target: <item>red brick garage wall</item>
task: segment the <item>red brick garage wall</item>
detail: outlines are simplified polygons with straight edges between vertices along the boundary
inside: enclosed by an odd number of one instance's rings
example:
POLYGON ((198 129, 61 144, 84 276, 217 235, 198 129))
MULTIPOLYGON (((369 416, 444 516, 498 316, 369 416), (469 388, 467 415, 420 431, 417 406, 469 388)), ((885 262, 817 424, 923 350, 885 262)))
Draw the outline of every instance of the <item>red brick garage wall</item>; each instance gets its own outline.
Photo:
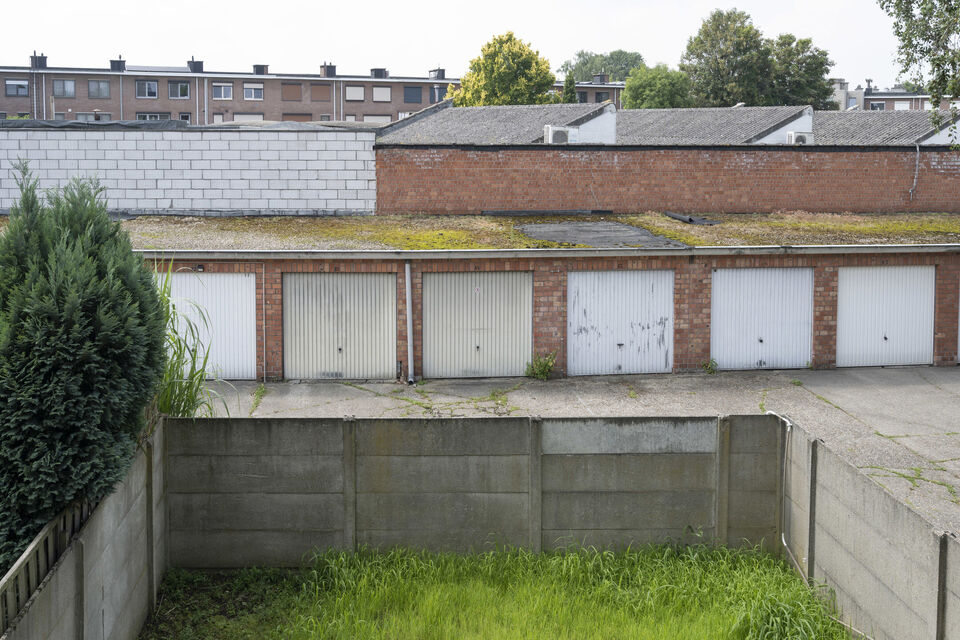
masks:
POLYGON ((377 188, 377 214, 475 214, 487 210, 611 210, 620 214, 653 210, 693 213, 729 213, 798 210, 817 212, 960 212, 960 153, 948 150, 921 150, 918 173, 915 149, 846 149, 801 147, 624 149, 542 148, 435 148, 381 147, 376 150, 377 188), (918 185, 910 197, 916 172, 918 185))
MULTIPOLYGON (((422 279, 425 272, 504 271, 529 271, 533 273, 533 343, 535 353, 557 352, 556 372, 566 372, 567 276, 568 271, 674 269, 674 371, 695 370, 710 358, 711 285, 713 268, 808 267, 814 268, 813 367, 826 368, 835 366, 837 319, 837 274, 841 266, 936 265, 934 364, 951 366, 958 361, 958 315, 960 311, 960 253, 858 254, 719 256, 631 256, 600 258, 546 257, 411 260, 414 360, 416 373, 422 372, 422 279)), ((403 374, 407 374, 407 346, 404 260, 335 260, 317 259, 176 262, 174 268, 204 269, 209 272, 252 272, 257 274, 258 297, 258 374, 275 380, 283 377, 283 326, 282 275, 291 272, 397 273, 397 360, 403 363, 403 374)))

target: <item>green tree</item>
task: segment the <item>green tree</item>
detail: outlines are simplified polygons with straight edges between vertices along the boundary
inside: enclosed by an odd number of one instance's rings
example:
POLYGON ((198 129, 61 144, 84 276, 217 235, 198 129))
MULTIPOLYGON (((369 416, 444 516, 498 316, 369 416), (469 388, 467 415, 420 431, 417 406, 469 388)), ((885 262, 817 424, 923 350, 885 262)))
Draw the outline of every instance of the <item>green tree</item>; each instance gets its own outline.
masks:
POLYGON ((689 40, 679 68, 690 76, 692 87, 692 96, 695 105, 704 107, 729 106, 742 102, 748 105, 767 105, 771 82, 771 66, 769 46, 746 13, 733 9, 729 11, 715 10, 703 23, 697 34, 689 40))
POLYGON ((684 72, 670 69, 665 64, 660 64, 654 67, 640 67, 632 71, 626 81, 623 98, 623 108, 639 108, 643 109, 662 108, 675 108, 691 106, 691 85, 689 77, 684 72))
POLYGON ((555 79, 548 62, 527 44, 516 38, 512 31, 494 38, 482 47, 480 56, 471 61, 469 70, 461 79, 461 88, 448 92, 448 97, 452 97, 455 106, 466 106, 540 104, 555 101, 547 92, 553 88, 555 79))
POLYGON ((143 415, 164 368, 164 318, 153 275, 134 252, 125 231, 108 217, 99 187, 94 182, 74 180, 64 190, 49 192, 44 206, 24 163, 19 165, 17 182, 21 192, 0 245, 0 488, 0 572, 11 564, 40 528, 75 500, 96 501, 111 491, 128 469, 144 422, 143 415))
POLYGON ((562 103, 578 103, 578 98, 576 88, 576 83, 572 75, 568 75, 565 79, 563 88, 562 99, 562 103))
MULTIPOLYGON (((960 98, 960 0, 879 0, 879 5, 894 21, 894 32, 899 42, 898 59, 902 74, 909 77, 916 85, 926 87, 931 97, 932 104, 939 105, 944 99, 951 100, 960 98)), ((942 117, 939 110, 933 110, 930 117, 936 125, 940 125, 942 117)))
POLYGON ((573 59, 565 61, 557 71, 567 76, 573 76, 575 81, 584 82, 592 80, 595 74, 605 73, 609 75, 611 81, 624 81, 633 69, 644 66, 644 58, 640 53, 618 49, 605 54, 581 50, 576 53, 573 59))
POLYGON ((816 109, 835 109, 839 107, 830 99, 834 91, 826 76, 833 64, 826 51, 814 46, 810 38, 798 39, 792 34, 781 34, 778 38, 769 42, 769 48, 771 52, 772 78, 771 92, 766 102, 777 105, 811 105, 816 109))

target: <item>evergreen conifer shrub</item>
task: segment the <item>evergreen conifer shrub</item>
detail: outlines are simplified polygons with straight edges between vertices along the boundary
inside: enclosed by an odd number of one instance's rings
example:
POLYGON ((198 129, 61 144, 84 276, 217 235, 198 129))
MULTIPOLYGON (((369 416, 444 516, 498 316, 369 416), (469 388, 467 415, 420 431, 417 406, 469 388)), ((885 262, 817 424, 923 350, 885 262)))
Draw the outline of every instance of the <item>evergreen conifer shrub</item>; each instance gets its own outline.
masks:
POLYGON ((0 242, 0 574, 4 573, 44 525, 75 500, 97 501, 108 494, 129 468, 143 425, 144 409, 151 400, 165 365, 164 337, 165 321, 153 275, 133 251, 127 234, 108 217, 100 186, 95 181, 74 179, 62 190, 49 191, 43 203, 25 164, 16 167, 20 198, 11 209, 9 225, 0 242))

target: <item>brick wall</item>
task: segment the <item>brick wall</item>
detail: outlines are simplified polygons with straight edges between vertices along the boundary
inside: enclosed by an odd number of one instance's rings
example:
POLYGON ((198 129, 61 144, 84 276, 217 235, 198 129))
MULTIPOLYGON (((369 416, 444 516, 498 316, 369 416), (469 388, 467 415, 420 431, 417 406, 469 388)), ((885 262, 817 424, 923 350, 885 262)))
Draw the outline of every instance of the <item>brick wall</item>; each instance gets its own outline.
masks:
POLYGON ((695 213, 800 210, 820 212, 897 212, 917 211, 960 212, 960 153, 946 150, 921 150, 917 187, 911 199, 917 156, 913 149, 836 150, 829 148, 668 149, 486 148, 417 148, 377 147, 377 212, 381 214, 431 213, 436 214, 478 213, 485 210, 545 210, 598 209, 624 213, 657 210, 695 213))
MULTIPOLYGON (((698 370, 710 357, 710 327, 712 270, 721 268, 806 267, 814 269, 813 368, 835 367, 837 326, 837 270, 844 266, 936 265, 934 365, 955 365, 958 359, 958 316, 960 312, 960 253, 886 253, 882 254, 768 255, 740 256, 631 256, 600 258, 496 258, 411 260, 414 358, 416 374, 422 372, 422 284, 424 272, 525 271, 533 272, 533 349, 536 354, 557 352, 556 371, 563 375, 567 369, 567 275, 568 271, 670 269, 675 273, 673 370, 698 370)), ((295 260, 265 260, 261 262, 214 261, 181 263, 192 268, 202 263, 207 271, 252 271, 258 274, 258 296, 262 285, 264 297, 258 320, 258 346, 258 376, 264 373, 259 354, 264 353, 267 378, 283 378, 283 321, 282 274, 296 272, 397 273, 397 361, 401 362, 404 376, 408 375, 404 260, 335 260, 318 258, 295 260)))
POLYGON ((171 214, 222 215, 228 213, 252 213, 263 215, 369 213, 375 208, 375 170, 372 132, 300 130, 227 130, 156 131, 134 130, 48 130, 0 129, 0 212, 8 209, 18 196, 11 165, 20 158, 27 160, 42 189, 62 186, 74 175, 99 177, 110 209, 143 214, 171 214))

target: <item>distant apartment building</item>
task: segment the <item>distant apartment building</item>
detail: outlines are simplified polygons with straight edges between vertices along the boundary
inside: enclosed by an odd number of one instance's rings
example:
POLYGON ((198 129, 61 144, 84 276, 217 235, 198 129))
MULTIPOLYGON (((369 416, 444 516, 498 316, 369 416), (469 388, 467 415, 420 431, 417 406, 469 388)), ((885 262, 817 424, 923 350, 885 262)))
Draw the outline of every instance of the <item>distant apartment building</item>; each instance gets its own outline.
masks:
POLYGON ((369 76, 338 75, 335 64, 322 64, 319 74, 271 74, 267 65, 253 65, 252 73, 206 71, 202 61, 190 60, 185 67, 133 66, 121 58, 111 60, 109 68, 48 67, 46 56, 33 54, 28 67, 0 66, 3 93, 0 97, 0 119, 16 116, 47 120, 148 120, 179 119, 195 124, 260 120, 285 121, 326 121, 330 120, 380 122, 394 121, 443 99, 450 84, 457 84, 457 79, 446 79, 444 69, 432 69, 427 77, 391 77, 385 68, 372 69, 369 76))
MULTIPOLYGON (((44 54, 32 54, 29 66, 0 66, 0 82, 4 83, 0 100, 0 118, 23 117, 46 120, 77 120, 86 121, 179 119, 195 124, 264 120, 277 121, 350 121, 383 123, 397 120, 444 99, 450 85, 459 86, 459 78, 447 78, 443 68, 432 69, 426 77, 392 77, 386 68, 373 68, 368 76, 338 75, 336 65, 323 63, 318 74, 270 74, 268 64, 254 64, 251 73, 205 71, 203 61, 190 59, 185 67, 136 66, 119 57, 104 68, 50 67, 44 54)), ((579 103, 612 101, 619 108, 624 82, 609 82, 608 76, 599 74, 590 81, 576 84, 579 103)), ((562 83, 557 83, 554 91, 562 92, 562 83)))
MULTIPOLYGON (((847 81, 841 78, 834 78, 829 80, 834 88, 833 99, 838 105, 841 110, 867 110, 880 111, 903 110, 933 110, 929 94, 921 92, 910 91, 900 84, 890 88, 881 90, 874 86, 871 79, 866 79, 866 88, 860 85, 851 90, 847 81)), ((940 109, 946 109, 960 107, 960 101, 942 100, 940 109)))

